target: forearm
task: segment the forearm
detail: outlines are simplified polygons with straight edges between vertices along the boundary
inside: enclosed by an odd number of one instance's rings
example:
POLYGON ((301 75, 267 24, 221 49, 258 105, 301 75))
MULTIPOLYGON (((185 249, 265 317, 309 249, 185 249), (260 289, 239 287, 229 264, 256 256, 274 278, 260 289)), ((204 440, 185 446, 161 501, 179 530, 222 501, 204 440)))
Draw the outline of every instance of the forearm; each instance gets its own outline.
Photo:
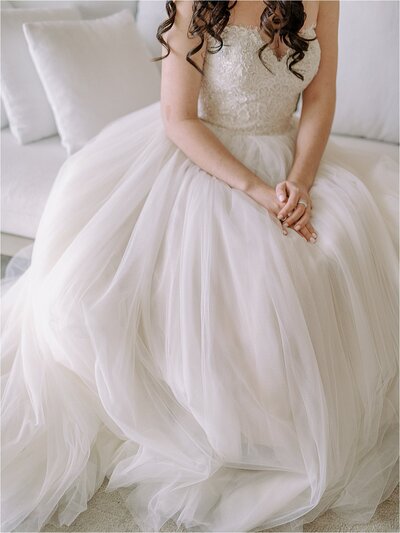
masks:
POLYGON ((312 186, 324 151, 330 134, 335 108, 335 94, 328 98, 323 96, 313 99, 303 101, 303 105, 296 142, 293 164, 288 176, 287 180, 304 184, 309 191, 312 186))
POLYGON ((168 128, 167 133, 168 137, 197 165, 205 171, 227 183, 231 187, 247 192, 262 180, 237 159, 233 155, 207 126, 198 118, 180 120, 176 122, 168 128))

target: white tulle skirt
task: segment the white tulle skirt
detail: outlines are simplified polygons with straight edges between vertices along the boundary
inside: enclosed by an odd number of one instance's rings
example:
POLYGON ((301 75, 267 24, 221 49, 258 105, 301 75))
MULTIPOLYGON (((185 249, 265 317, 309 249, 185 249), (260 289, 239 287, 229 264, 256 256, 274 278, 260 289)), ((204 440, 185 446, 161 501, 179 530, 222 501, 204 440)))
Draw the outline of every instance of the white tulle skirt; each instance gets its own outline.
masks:
MULTIPOLYGON (((380 502, 389 497, 398 482, 398 224, 397 162, 384 156, 360 173, 366 162, 353 158, 354 169, 344 163, 346 152, 330 139, 310 193, 313 203, 312 222, 319 236, 313 245, 292 230, 284 237, 279 222, 254 200, 196 166, 165 134, 158 102, 110 124, 62 165, 49 197, 26 268, 2 282, 2 530, 37 531, 46 523, 71 524, 107 476, 107 490, 130 488, 126 504, 143 530, 158 531, 168 519, 196 531, 242 531, 283 525, 297 530, 330 507, 353 522, 368 522, 380 502)), ((244 135, 208 124, 235 156, 272 186, 286 178, 292 163, 297 123, 294 118, 292 130, 281 136, 244 135)))

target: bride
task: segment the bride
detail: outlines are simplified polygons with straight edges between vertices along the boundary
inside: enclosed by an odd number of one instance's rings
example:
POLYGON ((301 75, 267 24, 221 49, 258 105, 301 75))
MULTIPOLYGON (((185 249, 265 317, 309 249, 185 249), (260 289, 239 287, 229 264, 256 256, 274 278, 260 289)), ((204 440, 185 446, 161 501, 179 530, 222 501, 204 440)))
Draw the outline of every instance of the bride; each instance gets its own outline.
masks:
POLYGON ((158 531, 169 518, 188 529, 200 531, 241 531, 279 526, 298 530, 329 508, 352 523, 370 521, 379 503, 389 497, 398 483, 398 338, 396 213, 383 199, 384 190, 396 191, 396 163, 379 160, 367 172, 355 154, 351 165, 345 162, 346 152, 328 138, 334 113, 337 58, 338 2, 290 1, 167 2, 167 18, 156 33, 164 48, 161 101, 114 121, 64 163, 57 177, 40 222, 29 265, 16 279, 3 280, 2 313, 2 530, 39 531, 46 523, 70 525, 107 477, 107 491, 128 488, 126 504, 143 530, 158 531), (302 93, 301 117, 293 115, 302 93))

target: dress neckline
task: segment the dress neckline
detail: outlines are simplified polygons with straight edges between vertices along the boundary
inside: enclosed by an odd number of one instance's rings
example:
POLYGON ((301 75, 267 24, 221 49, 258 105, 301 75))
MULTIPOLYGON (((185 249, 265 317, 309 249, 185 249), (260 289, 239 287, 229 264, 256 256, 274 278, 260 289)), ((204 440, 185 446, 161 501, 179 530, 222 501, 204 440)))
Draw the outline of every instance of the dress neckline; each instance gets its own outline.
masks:
MULTIPOLYGON (((260 31, 260 27, 255 25, 247 25, 229 24, 225 26, 222 32, 223 34, 227 30, 231 28, 235 29, 236 28, 240 30, 250 31, 256 35, 261 43, 265 44, 266 42, 262 37, 260 31)), ((282 60, 286 58, 292 49, 293 48, 287 47, 285 53, 278 57, 270 46, 266 46, 268 47, 263 51, 269 51, 279 64, 282 60)), ((299 31, 300 36, 312 32, 315 34, 316 22, 310 26, 299 31)), ((315 40, 318 41, 318 39, 315 40)))

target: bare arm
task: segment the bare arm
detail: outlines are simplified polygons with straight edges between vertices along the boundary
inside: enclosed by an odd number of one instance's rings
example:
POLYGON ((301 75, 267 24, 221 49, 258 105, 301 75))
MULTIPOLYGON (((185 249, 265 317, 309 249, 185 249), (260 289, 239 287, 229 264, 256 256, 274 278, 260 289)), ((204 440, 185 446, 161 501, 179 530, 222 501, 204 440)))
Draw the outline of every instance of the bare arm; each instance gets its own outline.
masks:
MULTIPOLYGON (((275 188, 271 187, 238 160, 224 145, 217 137, 199 118, 197 114, 197 107, 202 77, 200 73, 186 59, 186 53, 200 43, 200 38, 197 43, 187 37, 187 31, 192 15, 192 2, 183 0, 174 2, 177 9, 174 24, 164 36, 171 49, 170 53, 162 62, 161 99, 161 113, 167 135, 192 161, 205 171, 223 181, 233 188, 241 190, 264 207, 269 213, 275 217, 285 204, 277 198, 275 188)), ((204 64, 206 41, 202 47, 192 58, 201 69, 204 64)), ((312 225, 306 221, 302 230, 304 238, 309 238, 313 230, 312 225)), ((288 233, 284 228, 283 233, 288 233)))
MULTIPOLYGON (((167 135, 193 162, 207 172, 224 181, 232 187, 246 192, 250 187, 264 182, 237 159, 233 155, 204 123, 197 116, 197 104, 201 81, 201 75, 186 59, 186 53, 198 43, 187 37, 187 31, 192 13, 192 2, 186 1, 176 1, 177 11, 174 26, 163 36, 172 49, 169 56, 162 60, 161 103, 161 110, 163 121, 167 135)), ((201 69, 203 67, 206 43, 205 42, 201 50, 191 57, 201 69)))
POLYGON ((312 81, 303 92, 303 103, 295 149, 294 160, 291 170, 287 179, 294 182, 304 184, 309 191, 312 185, 331 130, 336 102, 336 80, 338 49, 338 35, 339 1, 335 0, 320 0, 316 32, 321 49, 321 59, 318 72, 312 81))

